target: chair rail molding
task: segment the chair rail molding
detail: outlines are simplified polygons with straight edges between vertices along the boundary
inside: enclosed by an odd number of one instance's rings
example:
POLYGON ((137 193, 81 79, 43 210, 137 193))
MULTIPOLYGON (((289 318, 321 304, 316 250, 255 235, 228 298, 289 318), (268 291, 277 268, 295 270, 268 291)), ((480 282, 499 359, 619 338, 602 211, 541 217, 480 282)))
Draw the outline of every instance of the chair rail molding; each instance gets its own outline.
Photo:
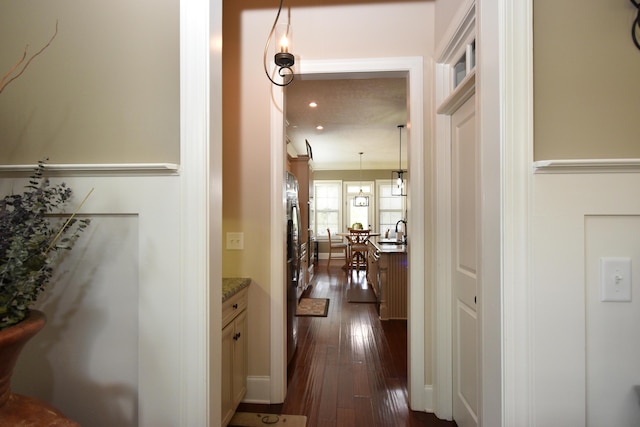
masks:
POLYGON ((551 160, 541 160, 533 162, 533 173, 611 173, 640 172, 640 159, 631 158, 627 159, 573 159, 551 160))
MULTIPOLYGON (((180 171, 180 166, 176 164, 166 163, 133 163, 111 164, 54 164, 46 163, 45 170, 48 175, 54 176, 58 175, 71 176, 98 176, 105 175, 110 176, 165 175, 178 175, 180 171)), ((0 165, 0 176, 25 176, 31 173, 37 167, 36 163, 26 165, 0 165)))

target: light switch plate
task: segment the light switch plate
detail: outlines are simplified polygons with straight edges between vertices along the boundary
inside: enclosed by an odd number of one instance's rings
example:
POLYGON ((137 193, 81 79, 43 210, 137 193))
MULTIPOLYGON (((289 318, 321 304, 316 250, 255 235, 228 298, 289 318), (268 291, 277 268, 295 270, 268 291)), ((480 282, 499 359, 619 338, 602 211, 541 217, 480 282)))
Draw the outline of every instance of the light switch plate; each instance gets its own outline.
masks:
POLYGON ((229 250, 244 250, 244 232, 228 232, 226 235, 226 248, 229 250))
POLYGON ((601 260, 601 301, 606 302, 626 302, 631 301, 631 259, 624 257, 603 257, 601 260))

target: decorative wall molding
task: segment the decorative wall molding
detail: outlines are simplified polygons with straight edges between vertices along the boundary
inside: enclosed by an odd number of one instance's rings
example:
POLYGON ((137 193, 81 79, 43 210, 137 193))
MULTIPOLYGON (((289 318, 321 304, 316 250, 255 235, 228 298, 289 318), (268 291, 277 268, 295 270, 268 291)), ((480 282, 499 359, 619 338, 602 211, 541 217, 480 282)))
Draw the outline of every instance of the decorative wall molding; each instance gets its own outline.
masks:
MULTIPOLYGON (((438 107, 437 114, 444 115, 451 115, 472 96, 475 94, 476 76, 475 70, 472 70, 460 83, 443 101, 438 107)), ((447 66, 447 72, 450 72, 450 66, 447 66)))
POLYGON ((631 172, 636 173, 640 172, 640 159, 566 159, 561 160, 550 160, 534 161, 533 168, 534 173, 626 173, 631 172))
MULTIPOLYGON (((536 261, 531 270, 532 308, 531 330, 533 346, 531 350, 535 389, 531 397, 533 422, 529 424, 503 424, 540 426, 553 425, 603 425, 587 418, 599 410, 598 417, 610 409, 613 398, 619 389, 617 371, 626 369, 624 362, 630 353, 624 352, 623 359, 616 361, 615 373, 607 371, 605 377, 592 378, 589 370, 594 342, 591 332, 611 330, 611 324, 589 317, 593 308, 608 310, 614 316, 620 316, 622 307, 611 305, 628 303, 604 303, 599 301, 600 274, 598 270, 599 256, 630 256, 634 265, 638 257, 637 244, 633 246, 633 239, 638 233, 636 223, 624 223, 640 213, 640 200, 637 196, 637 189, 640 184, 640 173, 616 173, 566 173, 533 175, 534 201, 530 233, 534 234, 532 256, 536 261), (593 394, 589 387, 613 385, 616 392, 607 394, 593 394), (593 220, 601 221, 598 235, 593 235, 593 220), (588 293, 597 295, 598 301, 589 304, 588 293), (628 233, 622 238, 620 228, 628 225, 628 233)), ((636 345, 626 326, 630 323, 617 317, 616 322, 624 328, 615 327, 615 339, 621 338, 636 345)), ((630 401, 616 401, 616 414, 623 414, 630 401)), ((611 419, 607 425, 621 425, 611 419)))
MULTIPOLYGON (((77 386, 73 393, 63 394, 61 381, 45 373, 45 382, 39 385, 54 391, 55 395, 39 397, 52 401, 71 418, 85 425, 105 426, 109 425, 147 427, 163 425, 180 426, 200 426, 204 423, 181 423, 179 390, 186 374, 179 364, 183 350, 182 345, 167 345, 167 337, 182 337, 191 324, 177 321, 167 314, 167 307, 176 307, 184 288, 179 260, 181 256, 181 206, 180 188, 182 176, 119 176, 109 177, 63 176, 52 181, 64 180, 76 195, 85 195, 91 188, 95 190, 82 207, 81 214, 93 221, 74 249, 65 258, 66 265, 74 267, 55 269, 75 286, 85 286, 84 292, 63 292, 64 298, 79 296, 77 300, 54 301, 56 312, 66 314, 62 324, 51 314, 48 328, 53 331, 63 328, 65 337, 76 337, 76 342, 66 338, 63 342, 75 349, 72 359, 77 366, 68 368, 68 358, 55 358, 54 348, 39 349, 39 356, 47 359, 46 369, 74 374, 63 383, 77 386), (113 366, 113 359, 94 356, 93 352, 117 347, 121 364, 131 373, 131 365, 136 369, 135 387, 121 383, 109 373, 113 366), (79 405, 79 396, 94 396, 93 389, 99 391, 100 398, 79 405), (135 330, 120 334, 114 331, 135 326, 135 330), (71 314, 61 308, 63 303, 68 306, 71 314), (138 338, 132 345, 132 335, 138 338), (129 293, 135 289, 135 298, 129 293)), ((0 179, 0 194, 6 194, 27 184, 27 177, 0 179)), ((51 290, 52 297, 58 290, 55 283, 51 290)), ((200 370, 198 380, 204 382, 200 370)), ((199 317, 192 322, 202 323, 199 317)))
MULTIPOLYGON (((47 164, 45 168, 51 176, 135 176, 144 175, 149 176, 172 175, 179 175, 180 169, 180 165, 168 163, 133 163, 129 164, 47 164)), ((0 165, 0 177, 15 176, 22 176, 30 174, 37 166, 36 164, 30 164, 26 165, 0 165)))

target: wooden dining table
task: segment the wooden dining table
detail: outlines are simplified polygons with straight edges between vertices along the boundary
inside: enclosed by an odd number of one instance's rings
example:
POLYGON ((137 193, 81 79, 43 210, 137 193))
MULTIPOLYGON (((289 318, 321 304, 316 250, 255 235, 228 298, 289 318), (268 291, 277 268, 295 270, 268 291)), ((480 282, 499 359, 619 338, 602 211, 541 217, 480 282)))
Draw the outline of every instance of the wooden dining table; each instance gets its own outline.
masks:
POLYGON ((352 245, 358 245, 367 244, 371 237, 377 237, 381 235, 380 233, 376 232, 372 232, 366 233, 366 230, 356 230, 356 232, 350 232, 338 233, 335 235, 343 237, 347 239, 348 247, 348 259, 345 267, 351 266, 353 255, 351 249, 352 245))
POLYGON ((349 244, 354 243, 366 243, 372 237, 379 237, 381 234, 377 232, 363 233, 353 233, 347 232, 345 233, 336 233, 337 236, 345 237, 349 244), (356 241, 357 238, 363 238, 363 241, 356 241))

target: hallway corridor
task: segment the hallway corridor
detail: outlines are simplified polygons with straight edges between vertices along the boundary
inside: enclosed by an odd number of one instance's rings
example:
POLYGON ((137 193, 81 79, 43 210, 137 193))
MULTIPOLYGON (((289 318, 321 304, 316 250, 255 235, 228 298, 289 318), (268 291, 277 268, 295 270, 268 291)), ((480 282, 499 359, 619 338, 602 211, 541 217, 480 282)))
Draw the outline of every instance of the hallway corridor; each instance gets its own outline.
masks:
POLYGON ((328 273, 323 262, 304 297, 331 299, 327 317, 298 317, 299 332, 298 347, 289 367, 288 390, 285 402, 280 405, 260 405, 240 404, 239 411, 264 412, 307 415, 307 427, 326 426, 356 427, 453 426, 457 424, 437 419, 434 415, 409 410, 407 388, 407 326, 404 320, 379 321, 374 303, 348 303, 347 292, 349 286, 367 288, 364 272, 353 272, 350 280, 347 272, 337 267, 332 267, 328 273))

